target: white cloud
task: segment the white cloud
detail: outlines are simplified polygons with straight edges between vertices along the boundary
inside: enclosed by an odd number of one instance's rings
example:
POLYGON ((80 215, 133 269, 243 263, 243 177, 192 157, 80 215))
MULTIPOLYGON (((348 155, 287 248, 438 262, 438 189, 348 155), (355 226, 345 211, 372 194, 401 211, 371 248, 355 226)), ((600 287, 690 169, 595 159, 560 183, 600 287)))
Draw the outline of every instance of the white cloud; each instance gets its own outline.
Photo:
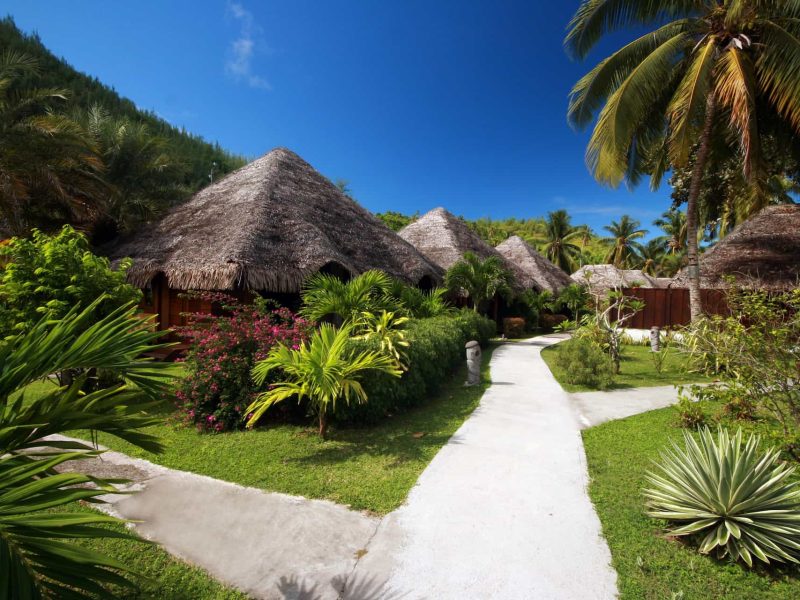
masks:
POLYGON ((268 90, 272 89, 268 81, 259 75, 253 72, 253 58, 258 45, 262 45, 261 36, 263 31, 254 18, 253 14, 240 3, 236 2, 228 2, 227 13, 239 24, 239 36, 231 42, 229 49, 229 55, 225 65, 226 72, 237 81, 244 83, 253 88, 268 90))

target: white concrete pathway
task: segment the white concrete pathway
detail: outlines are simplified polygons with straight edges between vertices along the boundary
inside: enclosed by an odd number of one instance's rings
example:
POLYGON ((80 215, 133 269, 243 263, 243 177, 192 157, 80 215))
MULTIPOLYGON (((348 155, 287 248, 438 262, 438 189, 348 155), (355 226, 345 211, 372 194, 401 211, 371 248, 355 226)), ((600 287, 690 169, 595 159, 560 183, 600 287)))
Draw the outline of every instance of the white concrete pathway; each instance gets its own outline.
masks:
POLYGON ((617 580, 596 514, 586 492, 588 478, 577 413, 539 354, 543 347, 564 338, 545 336, 496 348, 491 363, 492 384, 476 410, 429 464, 404 505, 381 520, 334 504, 251 489, 197 475, 175 471, 113 452, 77 467, 99 475, 131 478, 137 495, 111 497, 110 511, 137 522, 136 532, 163 545, 169 551, 207 569, 213 576, 258 598, 379 600, 400 599, 447 599, 580 600, 614 598, 617 580))
POLYGON ((608 421, 624 418, 652 410, 666 407, 678 402, 678 389, 672 385, 599 391, 571 393, 570 398, 577 412, 579 422, 582 429, 595 426, 608 421))
POLYGON ((582 600, 608 598, 616 596, 616 574, 610 566, 610 553, 601 533, 601 525, 586 492, 588 477, 579 426, 569 399, 540 357, 541 348, 563 338, 548 336, 504 345, 494 351, 491 366, 492 384, 474 413, 435 457, 411 492, 406 504, 385 518, 353 573, 382 581, 388 594, 416 599, 503 599, 582 600))

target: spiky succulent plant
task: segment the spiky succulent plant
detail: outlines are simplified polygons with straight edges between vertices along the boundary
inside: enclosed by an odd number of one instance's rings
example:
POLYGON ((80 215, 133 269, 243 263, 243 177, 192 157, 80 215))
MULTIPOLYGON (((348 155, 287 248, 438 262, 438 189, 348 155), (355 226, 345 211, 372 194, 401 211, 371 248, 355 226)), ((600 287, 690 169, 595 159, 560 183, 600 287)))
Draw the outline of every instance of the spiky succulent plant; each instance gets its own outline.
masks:
POLYGON ((729 556, 752 567, 755 558, 764 562, 800 562, 800 482, 793 478, 794 468, 780 462, 778 450, 759 451, 759 436, 751 435, 744 443, 741 428, 733 435, 721 427, 715 437, 707 427, 699 431, 699 439, 684 431, 685 449, 673 442, 673 449, 662 452, 662 460, 657 469, 646 474, 650 487, 644 491, 649 516, 670 521, 674 525, 669 531, 670 535, 694 537, 700 541, 699 552, 706 554, 714 552, 720 557, 729 556))

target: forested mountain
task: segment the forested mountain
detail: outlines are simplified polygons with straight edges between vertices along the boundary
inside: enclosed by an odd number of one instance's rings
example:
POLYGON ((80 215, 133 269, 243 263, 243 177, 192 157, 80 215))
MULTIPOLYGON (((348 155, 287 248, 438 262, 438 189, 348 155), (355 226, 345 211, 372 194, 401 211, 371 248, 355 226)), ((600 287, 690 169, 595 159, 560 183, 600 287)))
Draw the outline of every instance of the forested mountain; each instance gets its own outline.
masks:
POLYGON ((190 193, 208 183, 213 162, 215 176, 225 174, 244 164, 245 160, 222 149, 218 144, 206 142, 203 138, 171 125, 150 111, 142 111, 130 100, 121 96, 113 89, 93 77, 78 71, 63 59, 57 57, 47 49, 37 35, 27 35, 19 29, 10 15, 0 21, 0 48, 2 52, 22 54, 35 60, 37 64, 36 72, 23 73, 13 82, 15 87, 33 89, 53 88, 66 90, 68 95, 65 105, 60 111, 71 113, 78 111, 87 112, 94 106, 100 106, 115 119, 125 119, 145 125, 149 134, 162 138, 167 142, 168 150, 182 165, 182 183, 190 193))

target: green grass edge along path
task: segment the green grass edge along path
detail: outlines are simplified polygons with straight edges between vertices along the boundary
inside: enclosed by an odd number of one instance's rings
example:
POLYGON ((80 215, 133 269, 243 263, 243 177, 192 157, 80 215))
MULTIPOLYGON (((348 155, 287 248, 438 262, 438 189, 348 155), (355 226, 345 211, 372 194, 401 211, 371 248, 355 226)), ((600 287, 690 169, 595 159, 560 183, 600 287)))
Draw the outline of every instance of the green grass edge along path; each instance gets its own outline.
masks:
POLYGON ((601 520, 604 535, 612 552, 612 564, 617 571, 620 597, 624 599, 682 599, 706 598, 740 600, 800 599, 800 570, 792 568, 750 571, 737 564, 701 555, 692 547, 663 535, 663 523, 647 517, 644 511, 644 499, 641 492, 645 485, 645 473, 659 457, 659 450, 669 446, 670 439, 681 442, 682 430, 677 426, 678 414, 677 408, 669 407, 597 426, 583 431, 583 437, 590 478, 589 494, 601 520))
MULTIPOLYGON (((171 468, 208 476, 255 488, 318 499, 325 499, 377 514, 386 514, 401 505, 421 473, 439 450, 475 409, 489 383, 489 363, 496 344, 490 344, 483 354, 482 385, 465 388, 466 366, 459 367, 443 384, 434 398, 409 412, 396 415, 375 426, 359 428, 332 428, 328 441, 320 440, 313 425, 269 425, 255 430, 217 434, 198 434, 195 430, 166 422, 172 406, 165 406, 165 422, 142 430, 158 437, 165 446, 164 454, 153 455, 108 434, 98 435, 98 443, 117 451, 171 468)), ((74 432, 78 437, 87 437, 87 432, 74 432)))
MULTIPOLYGON (((708 382, 708 378, 700 374, 689 371, 685 355, 673 349, 669 350, 661 373, 657 372, 652 361, 649 346, 634 344, 624 344, 622 350, 622 356, 620 373, 614 377, 614 382, 609 389, 619 389, 673 385, 708 382)), ((567 383, 563 372, 555 362, 555 358, 562 346, 558 344, 542 350, 542 356, 556 379, 564 390, 571 393, 575 392, 594 391, 591 387, 567 383)))

